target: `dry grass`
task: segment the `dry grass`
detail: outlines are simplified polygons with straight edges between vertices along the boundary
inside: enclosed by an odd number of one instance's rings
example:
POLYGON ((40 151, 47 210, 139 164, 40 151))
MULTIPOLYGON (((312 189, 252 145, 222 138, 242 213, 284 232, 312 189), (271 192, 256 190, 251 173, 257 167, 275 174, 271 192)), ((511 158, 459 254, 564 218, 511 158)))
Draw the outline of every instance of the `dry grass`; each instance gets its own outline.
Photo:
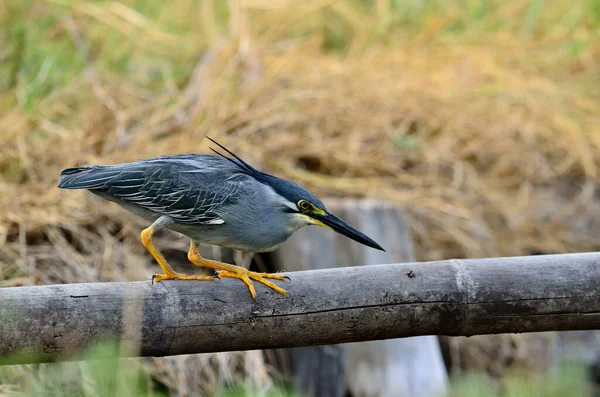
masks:
MULTIPOLYGON (((204 135, 210 135, 262 169, 298 181, 320 195, 382 197, 407 207, 421 260, 525 254, 533 250, 563 252, 596 250, 600 247, 597 194, 600 153, 600 3, 596 0, 578 2, 533 0, 445 2, 342 1, 272 2, 253 0, 223 2, 178 0, 166 6, 157 1, 94 2, 90 1, 36 0, 20 3, 0 0, 0 40, 9 44, 0 48, 0 85, 7 90, 0 94, 0 261, 0 286, 81 281, 147 279, 155 265, 139 243, 140 222, 115 206, 96 200, 87 193, 56 190, 60 169, 78 164, 123 162, 164 154, 208 151, 204 135)), ((170 247, 185 249, 186 243, 169 235, 170 247)))

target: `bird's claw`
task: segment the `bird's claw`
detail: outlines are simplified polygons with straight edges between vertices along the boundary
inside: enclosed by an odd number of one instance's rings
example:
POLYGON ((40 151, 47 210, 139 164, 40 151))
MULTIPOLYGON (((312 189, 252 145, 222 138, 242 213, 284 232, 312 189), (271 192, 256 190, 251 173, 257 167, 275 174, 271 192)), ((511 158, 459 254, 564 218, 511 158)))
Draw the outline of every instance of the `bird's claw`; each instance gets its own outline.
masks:
MULTIPOLYGON (((221 278, 220 273, 225 271, 221 270, 215 270, 213 274, 213 277, 220 280, 221 278)), ((284 279, 286 279, 291 282, 291 278, 287 275, 283 275, 277 274, 276 275, 280 277, 275 277, 278 279, 281 277, 284 279)), ((264 278, 265 274, 265 273, 258 273, 261 274, 264 278)), ((266 277, 268 278, 272 278, 267 275, 266 277)), ((274 276, 273 278, 275 278, 274 276)))
POLYGON ((218 271, 215 277, 219 279, 224 277, 227 278, 237 278, 244 282, 247 286, 250 292, 252 299, 257 300, 256 292, 252 280, 262 284, 272 289, 285 296, 288 295, 286 291, 267 279, 274 279, 283 280, 286 276, 264 273, 259 273, 239 267, 232 268, 234 269, 218 271))

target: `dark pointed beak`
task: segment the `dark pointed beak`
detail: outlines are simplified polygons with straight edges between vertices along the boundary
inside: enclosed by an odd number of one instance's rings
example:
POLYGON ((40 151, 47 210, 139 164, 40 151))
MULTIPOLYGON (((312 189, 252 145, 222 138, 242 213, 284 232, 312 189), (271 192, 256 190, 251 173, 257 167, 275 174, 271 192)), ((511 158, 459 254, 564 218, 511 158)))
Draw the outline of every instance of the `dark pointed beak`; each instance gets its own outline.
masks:
POLYGON ((385 251, 382 247, 373 240, 338 217, 331 213, 327 212, 324 214, 310 214, 311 217, 337 232, 351 239, 369 247, 384 251, 385 251))

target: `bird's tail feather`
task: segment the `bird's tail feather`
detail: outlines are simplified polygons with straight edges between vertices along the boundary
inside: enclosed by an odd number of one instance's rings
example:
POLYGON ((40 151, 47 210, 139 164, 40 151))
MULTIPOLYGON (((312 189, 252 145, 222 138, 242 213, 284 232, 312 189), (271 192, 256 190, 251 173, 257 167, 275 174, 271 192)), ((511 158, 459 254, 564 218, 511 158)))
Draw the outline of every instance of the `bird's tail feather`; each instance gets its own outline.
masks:
POLYGON ((103 187, 108 179, 112 178, 115 174, 112 172, 103 172, 104 167, 96 166, 86 166, 82 167, 78 167, 63 169, 60 174, 58 187, 64 189, 95 189, 103 187))

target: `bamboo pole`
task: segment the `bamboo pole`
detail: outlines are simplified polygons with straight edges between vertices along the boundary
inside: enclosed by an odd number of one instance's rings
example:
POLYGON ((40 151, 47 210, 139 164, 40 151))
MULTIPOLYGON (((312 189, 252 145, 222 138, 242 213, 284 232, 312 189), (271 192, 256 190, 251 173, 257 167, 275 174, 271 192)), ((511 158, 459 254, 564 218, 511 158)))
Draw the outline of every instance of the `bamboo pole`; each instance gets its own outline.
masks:
POLYGON ((463 260, 352 267, 286 273, 292 280, 276 282, 288 290, 289 296, 285 297, 255 282, 259 299, 253 301, 244 285, 237 280, 227 279, 216 281, 181 281, 73 284, 6 288, 0 289, 0 356, 13 356, 12 363, 42 362, 63 359, 100 340, 113 339, 138 347, 130 355, 161 356, 195 353, 306 346, 427 335, 461 335, 591 329, 600 329, 600 253, 573 254, 463 260))

